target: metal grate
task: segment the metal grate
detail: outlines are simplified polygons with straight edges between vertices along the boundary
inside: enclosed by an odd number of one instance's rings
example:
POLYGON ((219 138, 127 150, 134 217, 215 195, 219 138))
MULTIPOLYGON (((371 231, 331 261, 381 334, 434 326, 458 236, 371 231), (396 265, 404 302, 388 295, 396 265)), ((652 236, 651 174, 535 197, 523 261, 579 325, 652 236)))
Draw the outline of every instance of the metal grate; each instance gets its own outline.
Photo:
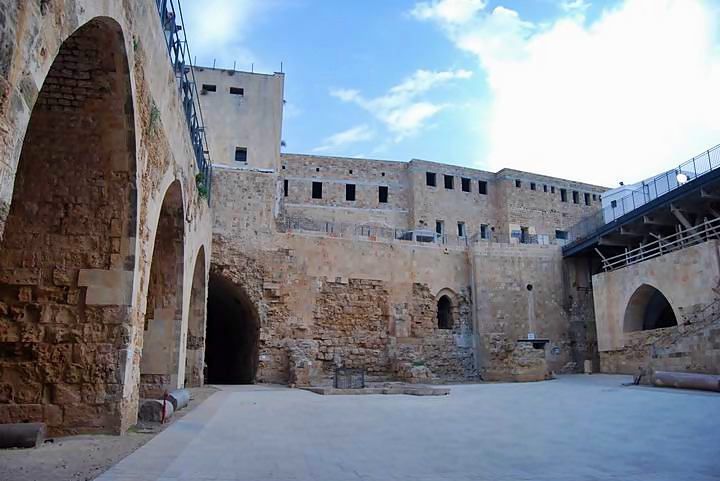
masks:
POLYGON ((350 368, 336 367, 334 375, 334 387, 338 389, 361 389, 365 387, 365 376, 364 369, 358 368, 350 368))

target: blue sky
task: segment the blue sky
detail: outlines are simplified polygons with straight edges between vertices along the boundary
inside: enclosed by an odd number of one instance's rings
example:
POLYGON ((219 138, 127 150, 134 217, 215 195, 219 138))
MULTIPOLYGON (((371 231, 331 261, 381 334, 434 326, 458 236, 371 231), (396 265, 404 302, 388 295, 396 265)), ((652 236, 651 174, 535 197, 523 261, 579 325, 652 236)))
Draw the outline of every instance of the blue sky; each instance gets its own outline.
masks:
POLYGON ((720 141, 720 45, 717 38, 718 2, 703 0, 505 0, 183 0, 190 45, 199 63, 242 70, 277 71, 283 61, 287 105, 283 130, 286 151, 399 160, 420 158, 495 171, 508 167, 613 186, 619 181, 631 182, 671 167, 720 141))

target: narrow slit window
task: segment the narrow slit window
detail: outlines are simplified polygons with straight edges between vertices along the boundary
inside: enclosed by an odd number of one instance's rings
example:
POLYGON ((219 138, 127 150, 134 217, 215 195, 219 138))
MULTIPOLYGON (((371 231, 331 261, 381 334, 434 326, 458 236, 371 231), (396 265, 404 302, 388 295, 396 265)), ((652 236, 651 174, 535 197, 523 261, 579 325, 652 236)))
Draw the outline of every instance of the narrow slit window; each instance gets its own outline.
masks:
POLYGON ((589 193, 584 193, 584 199, 585 205, 590 206, 591 204, 591 198, 589 193))
POLYGON ((457 225, 457 234, 459 238, 464 238, 465 236, 465 223, 463 222, 458 222, 457 225))
POLYGON ((530 190, 535 191, 536 189, 536 184, 533 182, 531 182, 530 185, 530 190))
POLYGON ((579 204, 579 194, 577 191, 573 191, 572 194, 573 203, 575 204, 579 204))
POLYGON ((543 188, 544 193, 547 193, 548 191, 548 186, 546 185, 544 185, 543 188))
POLYGON ((322 182, 312 182, 312 198, 315 199, 322 199, 322 182))
POLYGON ((515 187, 517 188, 521 188, 522 184, 521 180, 515 180, 515 187))
POLYGON ((388 187, 386 186, 379 186, 379 202, 382 203, 387 203, 388 201, 388 187))
POLYGON ((461 190, 464 192, 470 192, 471 186, 470 188, 471 183, 471 179, 467 178, 461 178, 461 190))
POLYGON ((551 194, 555 194, 555 186, 551 186, 550 188, 551 190, 551 194))
POLYGON ((356 199, 356 188, 355 184, 346 184, 346 201, 355 201, 356 199))
POLYGON ((288 179, 284 179, 283 185, 284 193, 284 197, 288 197, 289 187, 289 183, 288 179))
POLYGON ((561 202, 567 202, 567 190, 561 188, 560 191, 561 202))

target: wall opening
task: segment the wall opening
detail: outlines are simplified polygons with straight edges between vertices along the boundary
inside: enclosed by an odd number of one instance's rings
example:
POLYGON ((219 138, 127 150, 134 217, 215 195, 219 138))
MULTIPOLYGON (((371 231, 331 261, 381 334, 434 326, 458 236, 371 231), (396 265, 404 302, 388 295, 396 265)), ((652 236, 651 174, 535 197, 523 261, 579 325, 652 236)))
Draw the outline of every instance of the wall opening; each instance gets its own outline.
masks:
POLYGON ((453 320, 452 317, 452 304, 450 298, 446 295, 442 295, 438 301, 437 306, 437 313, 438 329, 452 329, 453 320))
POLYGON ((214 384, 251 384, 255 382, 259 361, 259 318, 255 307, 242 288, 220 275, 210 274, 207 306, 208 312, 205 357, 207 368, 207 382, 214 384))
POLYGON ((624 331, 629 332, 645 330, 650 330, 677 326, 677 320, 671 305, 665 296, 656 288, 646 284, 642 284, 631 297, 625 312, 624 321, 624 331))
POLYGON ((172 390, 178 386, 179 362, 181 343, 184 255, 184 214, 181 188, 179 181, 174 181, 167 190, 163 199, 156 230, 148 288, 143 337, 143 347, 140 368, 141 379, 140 392, 141 398, 159 398, 165 390, 172 390))
POLYGON ((9 412, 9 422, 47 422, 51 433, 82 432, 119 432, 122 428, 120 409, 124 368, 121 351, 128 347, 118 326, 130 323, 136 229, 136 190, 134 114, 128 66, 121 27, 110 18, 94 18, 62 43, 33 106, 14 180, 13 194, 0 247, 0 325, 3 333, 0 340, 0 402, 19 407, 9 412))
POLYGON ((206 262, 204 249, 202 245, 196 257, 190 296, 188 327, 186 346, 185 373, 185 387, 192 387, 202 386, 204 381, 204 358, 206 315, 206 300, 207 296, 206 281, 206 262))

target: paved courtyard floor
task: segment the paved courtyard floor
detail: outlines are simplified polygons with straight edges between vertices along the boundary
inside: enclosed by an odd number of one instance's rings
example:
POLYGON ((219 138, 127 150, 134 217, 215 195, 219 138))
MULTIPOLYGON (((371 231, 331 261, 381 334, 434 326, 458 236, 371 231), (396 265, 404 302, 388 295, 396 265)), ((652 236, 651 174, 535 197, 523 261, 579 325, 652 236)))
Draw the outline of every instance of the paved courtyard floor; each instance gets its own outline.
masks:
POLYGON ((645 480, 699 481, 720 479, 720 394, 645 387, 623 387, 629 376, 577 375, 539 383, 507 384, 481 384, 453 386, 449 397, 417 397, 401 395, 321 396, 306 391, 266 386, 228 386, 99 478, 103 481, 180 481, 231 480, 264 481, 316 480, 429 481, 462 480, 523 481, 645 480))

